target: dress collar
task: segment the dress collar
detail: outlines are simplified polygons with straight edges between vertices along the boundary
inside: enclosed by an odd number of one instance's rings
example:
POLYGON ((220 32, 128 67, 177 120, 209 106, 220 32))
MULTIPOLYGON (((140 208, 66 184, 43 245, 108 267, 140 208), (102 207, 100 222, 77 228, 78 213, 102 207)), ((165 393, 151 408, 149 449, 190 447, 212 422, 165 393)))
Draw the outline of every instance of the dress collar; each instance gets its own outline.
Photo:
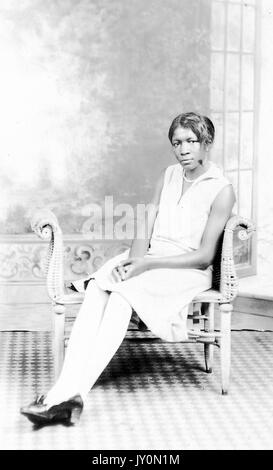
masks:
MULTIPOLYGON (((215 164, 215 163, 210 161, 209 163, 208 161, 208 167, 206 171, 193 181, 193 185, 192 186, 196 184, 196 183, 206 179, 217 179, 223 177, 223 173, 222 169, 215 164)), ((180 167, 181 175, 182 177, 183 169, 182 165, 178 164, 179 168, 180 167)))

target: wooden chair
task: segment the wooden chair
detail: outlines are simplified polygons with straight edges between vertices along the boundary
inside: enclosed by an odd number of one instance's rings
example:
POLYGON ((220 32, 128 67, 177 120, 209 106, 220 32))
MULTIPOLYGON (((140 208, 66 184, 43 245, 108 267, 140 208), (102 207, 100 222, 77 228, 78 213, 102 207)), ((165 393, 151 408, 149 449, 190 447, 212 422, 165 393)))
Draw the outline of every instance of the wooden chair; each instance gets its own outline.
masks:
MULTIPOLYGON (((231 324, 232 302, 236 297, 238 289, 238 278, 236 274, 233 253, 233 239, 236 228, 239 239, 244 240, 248 239, 254 231, 254 225, 250 220, 237 216, 232 216, 227 223, 219 244, 213 266, 213 283, 212 288, 196 296, 190 306, 189 315, 193 322, 193 328, 188 330, 189 342, 204 343, 205 368, 208 373, 212 372, 214 346, 220 346, 221 371, 222 383, 222 394, 228 394, 230 370, 231 346, 231 324), (214 304, 219 305, 219 312, 221 322, 220 331, 216 331, 214 327, 214 304)), ((63 235, 56 216, 50 210, 42 210, 35 214, 32 220, 32 229, 41 239, 49 241, 49 246, 46 269, 47 273, 47 286, 48 294, 52 301, 54 316, 53 352, 54 358, 55 377, 57 378, 60 372, 64 356, 64 335, 66 306, 79 304, 83 302, 84 294, 75 292, 65 293, 63 270, 63 235)), ((142 322, 140 322, 141 329, 145 329, 142 322)))

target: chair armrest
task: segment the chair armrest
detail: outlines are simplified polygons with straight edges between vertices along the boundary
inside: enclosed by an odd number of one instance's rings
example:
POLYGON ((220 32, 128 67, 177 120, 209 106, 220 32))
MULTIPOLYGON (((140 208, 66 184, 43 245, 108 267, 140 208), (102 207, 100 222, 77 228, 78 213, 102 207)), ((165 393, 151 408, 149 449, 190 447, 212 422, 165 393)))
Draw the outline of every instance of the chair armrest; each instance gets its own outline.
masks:
POLYGON ((64 297, 64 287, 63 264, 63 235, 57 219, 53 212, 47 209, 43 209, 37 211, 33 216, 31 222, 31 227, 38 237, 44 240, 49 240, 49 244, 46 263, 46 281, 48 294, 52 301, 56 302, 64 297))
POLYGON ((221 260, 221 264, 220 268, 221 272, 220 285, 220 291, 223 297, 223 300, 229 302, 235 298, 238 292, 238 279, 235 268, 233 248, 233 237, 235 229, 241 228, 238 233, 238 238, 241 240, 245 240, 249 239, 255 230, 255 225, 251 220, 238 216, 232 216, 228 221, 225 227, 222 247, 221 260))

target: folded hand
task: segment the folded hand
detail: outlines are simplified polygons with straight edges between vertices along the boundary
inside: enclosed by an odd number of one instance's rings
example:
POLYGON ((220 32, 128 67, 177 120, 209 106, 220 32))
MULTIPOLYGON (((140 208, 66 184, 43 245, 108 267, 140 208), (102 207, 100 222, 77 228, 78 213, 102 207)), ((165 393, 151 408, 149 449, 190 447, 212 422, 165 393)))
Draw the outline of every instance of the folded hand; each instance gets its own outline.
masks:
POLYGON ((140 274, 148 269, 148 262, 142 257, 138 257, 140 258, 129 258, 120 262, 117 266, 113 269, 112 274, 114 278, 117 282, 122 281, 124 281, 134 276, 136 276, 140 274))

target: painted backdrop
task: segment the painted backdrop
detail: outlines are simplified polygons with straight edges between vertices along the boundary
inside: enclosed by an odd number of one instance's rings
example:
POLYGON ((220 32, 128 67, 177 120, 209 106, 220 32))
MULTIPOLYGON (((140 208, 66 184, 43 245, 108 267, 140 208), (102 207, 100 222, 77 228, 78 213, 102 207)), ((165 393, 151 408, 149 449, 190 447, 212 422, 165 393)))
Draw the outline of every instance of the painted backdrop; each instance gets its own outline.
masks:
POLYGON ((101 203, 106 195, 112 195, 114 203, 127 202, 133 204, 148 201, 156 178, 162 169, 173 162, 167 138, 168 127, 172 119, 181 111, 194 110, 206 113, 209 107, 209 49, 210 1, 202 0, 29 0, 0 0, 0 38, 1 66, 0 87, 1 153, 1 204, 0 234, 22 234, 30 232, 29 218, 33 210, 39 207, 48 207, 55 212, 65 233, 79 233, 89 203, 101 203))

